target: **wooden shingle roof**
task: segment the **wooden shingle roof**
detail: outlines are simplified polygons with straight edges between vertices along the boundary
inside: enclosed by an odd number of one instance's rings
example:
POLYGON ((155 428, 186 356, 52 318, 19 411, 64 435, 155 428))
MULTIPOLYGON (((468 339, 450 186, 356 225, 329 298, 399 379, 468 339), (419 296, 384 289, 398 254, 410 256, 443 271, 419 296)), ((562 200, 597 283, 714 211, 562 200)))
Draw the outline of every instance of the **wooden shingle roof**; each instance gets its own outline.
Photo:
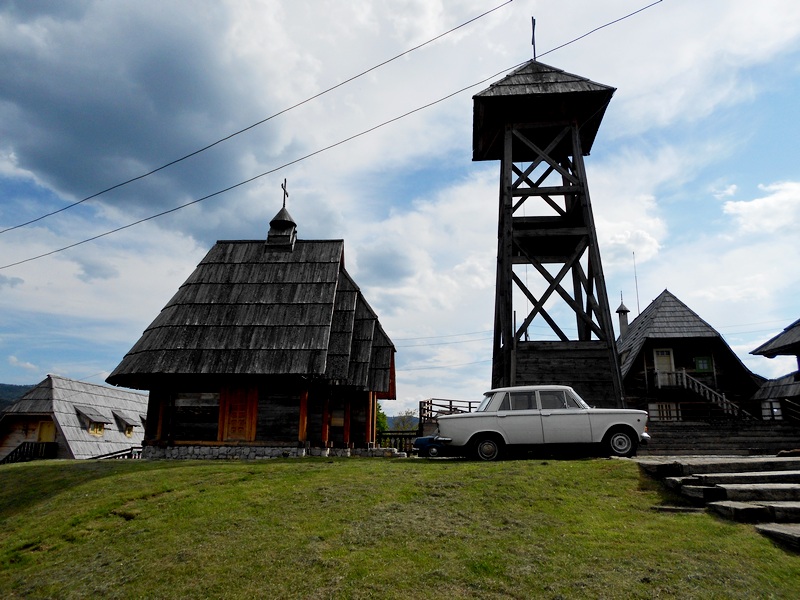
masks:
POLYGON ((143 438, 148 399, 146 394, 78 381, 50 374, 2 414, 3 418, 18 415, 50 415, 64 439, 73 459, 86 459, 126 450, 141 444, 143 438), (105 424, 102 436, 89 434, 87 419, 105 424), (134 426, 131 437, 125 436, 124 425, 134 426), (124 426, 117 424, 118 420, 123 420, 124 426))
POLYGON ((617 350, 621 357, 621 370, 624 378, 635 360, 647 339, 704 338, 721 338, 719 333, 687 306, 666 289, 629 325, 625 335, 617 341, 617 350))
MULTIPOLYGON (((332 384, 351 385, 375 391, 388 391, 388 384, 380 388, 370 388, 369 369, 388 373, 393 362, 394 349, 388 338, 374 333, 381 330, 376 316, 366 303, 358 287, 344 268, 342 240, 303 241, 293 239, 282 245, 253 241, 218 241, 108 378, 109 383, 148 390, 154 376, 175 375, 296 375, 325 378, 332 384), (388 346, 392 352, 373 355, 373 347, 388 346)), ((383 386, 383 379, 379 378, 373 381, 383 386)))
POLYGON ((800 380, 797 373, 791 373, 779 378, 765 382, 757 392, 753 395, 753 400, 779 400, 784 398, 793 399, 800 397, 800 380))
MULTIPOLYGON (((530 128, 539 129, 548 124, 557 125, 576 121, 580 127, 579 132, 583 154, 589 155, 608 104, 615 92, 614 88, 542 63, 536 60, 531 60, 473 96, 473 160, 500 160, 503 155, 502 132, 506 124, 514 124, 522 129, 527 129, 533 140, 543 148, 553 140, 548 132, 541 139, 530 128)), ((524 156, 524 149, 520 148, 514 153, 517 160, 532 160, 524 156)))
POLYGON ((780 355, 791 355, 800 356, 800 319, 799 319, 787 327, 779 334, 752 351, 751 354, 758 355, 762 355, 771 358, 780 355))

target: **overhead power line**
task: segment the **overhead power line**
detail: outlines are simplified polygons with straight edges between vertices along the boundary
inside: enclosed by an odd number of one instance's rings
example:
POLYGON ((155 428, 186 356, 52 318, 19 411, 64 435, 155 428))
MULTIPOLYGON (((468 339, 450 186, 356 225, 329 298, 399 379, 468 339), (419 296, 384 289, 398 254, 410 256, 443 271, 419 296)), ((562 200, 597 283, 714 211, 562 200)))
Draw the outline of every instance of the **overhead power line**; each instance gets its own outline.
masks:
POLYGON ((349 78, 316 94, 250 125, 215 141, 201 148, 149 171, 97 192, 61 208, 25 222, 0 230, 0 234, 32 224, 69 209, 114 190, 147 177, 199 154, 288 112, 295 109, 360 78, 396 60, 428 45, 490 14, 511 3, 514 0, 507 0, 506 2, 403 52, 349 78))
MULTIPOLYGON (((401 114, 360 132, 264 172, 212 193, 161 212, 71 244, 45 253, 1 266, 1 270, 43 258, 99 239, 119 232, 129 228, 183 209, 220 195, 295 164, 368 134, 397 121, 447 100, 461 93, 495 78, 500 75, 518 68, 529 61, 525 60, 510 67, 505 68, 478 81, 461 88, 442 97, 401 114)), ((540 55, 542 56, 571 44, 613 23, 617 23, 661 2, 662 0, 653 3, 606 24, 540 55)), ((126 184, 122 183, 107 190, 114 189, 126 184)), ((152 173, 164 168, 169 165, 164 166, 151 172, 152 173)), ((148 175, 143 175, 132 180, 140 179, 148 175)), ((31 223, 40 220, 45 217, 28 222, 31 223)), ((492 10, 505 6, 501 5, 492 10)), ((10 229, 0 231, 2 233, 10 229)), ((99 193, 91 197, 96 197, 99 193)), ((70 207, 60 209, 65 210, 70 207)), ((23 225, 13 227, 18 228, 23 225)))

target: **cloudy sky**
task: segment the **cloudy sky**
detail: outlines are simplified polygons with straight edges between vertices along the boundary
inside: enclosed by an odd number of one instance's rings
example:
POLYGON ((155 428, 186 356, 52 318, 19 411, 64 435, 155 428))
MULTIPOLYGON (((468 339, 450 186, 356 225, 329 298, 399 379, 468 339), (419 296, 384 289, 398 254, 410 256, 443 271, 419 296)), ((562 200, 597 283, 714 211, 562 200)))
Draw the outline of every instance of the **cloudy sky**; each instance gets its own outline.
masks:
POLYGON ((647 0, 459 0, 159 1, 75 0, 68 2, 0 1, 0 230, 0 379, 2 383, 33 384, 51 373, 101 383, 217 239, 260 239, 282 203, 281 182, 288 179, 290 209, 302 239, 345 239, 346 264, 397 347, 399 400, 383 408, 392 415, 427 397, 474 398, 489 387, 499 162, 471 162, 472 96, 531 56, 531 16, 536 18, 536 46, 542 62, 617 88, 586 166, 612 311, 622 294, 633 318, 666 287, 719 331, 751 370, 771 378, 795 369, 793 358, 764 359, 748 353, 800 317, 800 150, 800 4, 794 0, 667 0, 552 52, 547 52, 651 3, 647 0), (183 162, 43 219, 45 215, 195 151, 297 104, 302 104, 183 162), (253 181, 184 208, 60 252, 12 266, 213 194, 264 173, 253 181), (353 81, 346 80, 501 5, 497 10, 353 81), (447 96, 445 100, 324 151, 317 152, 447 96))

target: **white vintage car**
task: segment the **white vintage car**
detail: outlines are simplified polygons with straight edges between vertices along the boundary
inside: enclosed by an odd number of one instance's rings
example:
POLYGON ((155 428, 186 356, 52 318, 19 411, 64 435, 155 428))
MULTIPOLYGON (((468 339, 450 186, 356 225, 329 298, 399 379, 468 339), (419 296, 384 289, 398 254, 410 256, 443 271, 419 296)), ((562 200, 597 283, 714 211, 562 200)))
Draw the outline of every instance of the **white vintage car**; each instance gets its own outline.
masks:
POLYGON ((646 433, 647 412, 639 410, 592 408, 570 387, 558 385, 537 385, 494 389, 486 393, 484 399, 474 412, 438 416, 438 433, 429 440, 430 448, 437 448, 428 454, 464 454, 488 461, 499 459, 508 448, 529 448, 542 444, 593 444, 600 447, 605 455, 624 457, 634 456, 639 444, 646 444, 651 437, 646 433))

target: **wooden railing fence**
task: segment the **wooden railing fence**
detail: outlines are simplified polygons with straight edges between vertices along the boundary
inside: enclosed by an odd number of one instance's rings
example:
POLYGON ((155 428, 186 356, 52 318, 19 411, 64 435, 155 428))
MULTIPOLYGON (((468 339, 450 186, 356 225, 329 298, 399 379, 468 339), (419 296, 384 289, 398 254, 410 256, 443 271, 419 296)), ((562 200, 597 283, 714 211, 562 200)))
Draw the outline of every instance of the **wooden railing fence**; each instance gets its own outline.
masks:
POLYGON ((378 432, 376 438, 377 444, 382 448, 394 448, 401 452, 411 453, 414 439, 418 437, 418 429, 412 430, 405 430, 378 432))
POLYGON ((58 451, 58 442, 23 442, 2 460, 0 464, 5 464, 55 458, 58 451))
POLYGON ((94 457, 97 460, 122 459, 140 459, 142 450, 141 446, 135 446, 127 449, 106 454, 94 457))
POLYGON ((783 399, 781 402, 781 408, 783 419, 796 425, 800 425, 800 403, 787 399, 783 399))
POLYGON ((685 370, 680 371, 669 371, 671 372, 659 371, 656 374, 656 383, 659 388, 670 386, 677 386, 691 391, 707 401, 715 405, 723 411, 727 416, 749 419, 754 419, 754 417, 746 411, 742 409, 736 404, 727 399, 724 394, 719 393, 696 379, 687 374, 685 370))

